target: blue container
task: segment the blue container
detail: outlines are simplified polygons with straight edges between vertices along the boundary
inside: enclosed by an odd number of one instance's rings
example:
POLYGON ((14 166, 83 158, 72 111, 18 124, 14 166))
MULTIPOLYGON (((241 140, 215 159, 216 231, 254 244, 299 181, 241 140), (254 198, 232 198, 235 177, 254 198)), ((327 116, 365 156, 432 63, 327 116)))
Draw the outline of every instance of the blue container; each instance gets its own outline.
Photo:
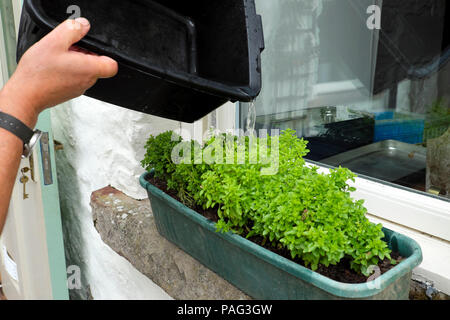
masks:
POLYGON ((394 140, 412 144, 418 144, 423 142, 423 138, 425 126, 425 120, 422 118, 414 118, 413 116, 397 113, 393 111, 375 113, 375 123, 374 142, 378 142, 388 140, 394 140))

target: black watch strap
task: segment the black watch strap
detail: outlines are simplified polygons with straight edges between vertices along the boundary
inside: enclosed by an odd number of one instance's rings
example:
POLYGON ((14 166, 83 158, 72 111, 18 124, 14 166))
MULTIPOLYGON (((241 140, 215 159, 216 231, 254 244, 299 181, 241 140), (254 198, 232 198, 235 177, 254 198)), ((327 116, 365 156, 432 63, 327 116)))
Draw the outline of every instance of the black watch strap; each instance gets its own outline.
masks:
POLYGON ((0 111, 0 127, 12 133, 21 139, 24 143, 24 145, 28 144, 34 135, 34 131, 22 122, 16 118, 0 111))

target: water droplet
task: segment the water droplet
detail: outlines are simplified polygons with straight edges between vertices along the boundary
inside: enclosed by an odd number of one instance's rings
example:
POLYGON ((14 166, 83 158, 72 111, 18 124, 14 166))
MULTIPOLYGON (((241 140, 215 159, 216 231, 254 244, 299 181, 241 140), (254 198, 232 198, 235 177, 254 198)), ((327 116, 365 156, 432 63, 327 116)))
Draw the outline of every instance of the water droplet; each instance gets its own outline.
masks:
POLYGON ((245 129, 248 134, 253 136, 255 132, 256 118, 256 107, 254 101, 252 101, 249 105, 249 109, 248 111, 246 127, 245 129))

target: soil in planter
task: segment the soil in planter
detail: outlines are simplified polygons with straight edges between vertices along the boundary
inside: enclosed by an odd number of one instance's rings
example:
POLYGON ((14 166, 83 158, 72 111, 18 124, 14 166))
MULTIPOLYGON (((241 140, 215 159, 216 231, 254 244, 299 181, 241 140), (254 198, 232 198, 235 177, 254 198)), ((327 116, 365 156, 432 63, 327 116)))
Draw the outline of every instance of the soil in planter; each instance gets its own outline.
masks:
MULTIPOLYGON (((336 265, 331 265, 327 267, 320 265, 316 272, 324 276, 339 282, 354 284, 367 282, 368 278, 365 276, 354 271, 350 268, 350 260, 345 258, 336 265)), ((304 263, 300 258, 292 259, 289 251, 285 248, 280 249, 268 243, 264 243, 264 238, 257 236, 247 239, 267 249, 292 261, 305 267, 304 263)), ((391 264, 390 260, 386 258, 378 263, 382 275, 399 264, 404 258, 397 252, 392 252, 391 257, 398 263, 395 265, 391 264)), ((181 201, 177 195, 176 191, 167 189, 167 183, 161 179, 153 178, 146 179, 153 185, 166 193, 170 196, 178 201, 181 201)), ((194 206, 190 208, 212 221, 217 223, 219 219, 217 209, 204 210, 201 206, 194 206)))

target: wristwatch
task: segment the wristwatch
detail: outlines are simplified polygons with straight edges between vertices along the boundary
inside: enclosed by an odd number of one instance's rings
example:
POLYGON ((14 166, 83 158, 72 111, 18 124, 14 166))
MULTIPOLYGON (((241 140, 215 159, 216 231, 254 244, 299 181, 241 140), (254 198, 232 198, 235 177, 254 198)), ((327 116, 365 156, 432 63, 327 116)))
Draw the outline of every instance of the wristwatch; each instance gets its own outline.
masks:
POLYGON ((8 114, 4 113, 0 110, 0 127, 10 132, 20 138, 24 143, 23 153, 22 158, 28 158, 31 154, 33 149, 41 137, 43 133, 38 130, 34 131, 22 122, 16 118, 8 114))

